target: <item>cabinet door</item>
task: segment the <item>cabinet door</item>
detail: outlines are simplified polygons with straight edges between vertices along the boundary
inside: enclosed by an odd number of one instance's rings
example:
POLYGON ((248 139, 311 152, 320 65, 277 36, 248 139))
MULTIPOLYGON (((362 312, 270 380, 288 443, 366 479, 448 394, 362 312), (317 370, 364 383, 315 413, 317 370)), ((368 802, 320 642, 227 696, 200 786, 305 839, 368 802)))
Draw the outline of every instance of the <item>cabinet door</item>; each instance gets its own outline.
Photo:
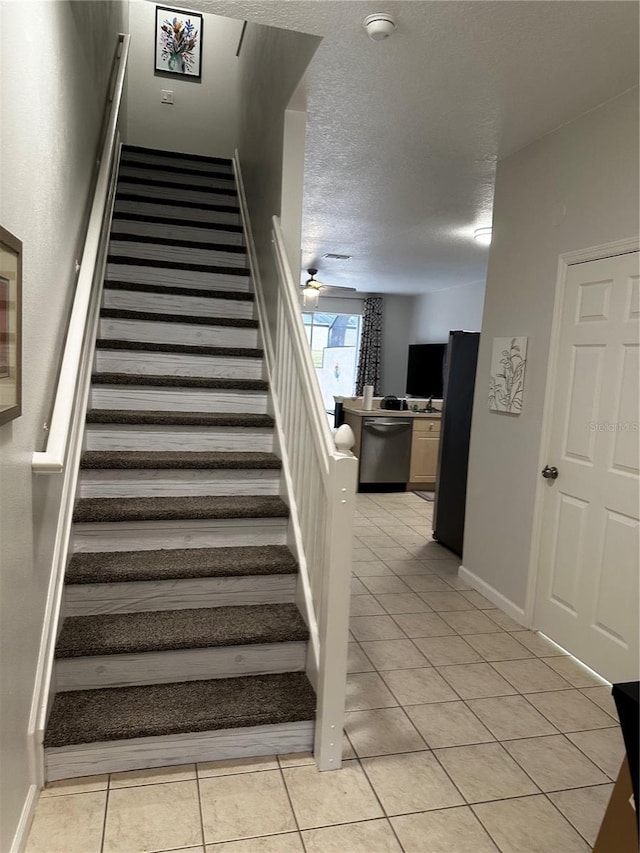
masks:
POLYGON ((440 433, 439 429, 440 423, 424 422, 415 422, 412 440, 412 448, 410 482, 426 482, 435 483, 437 471, 438 455, 440 433))

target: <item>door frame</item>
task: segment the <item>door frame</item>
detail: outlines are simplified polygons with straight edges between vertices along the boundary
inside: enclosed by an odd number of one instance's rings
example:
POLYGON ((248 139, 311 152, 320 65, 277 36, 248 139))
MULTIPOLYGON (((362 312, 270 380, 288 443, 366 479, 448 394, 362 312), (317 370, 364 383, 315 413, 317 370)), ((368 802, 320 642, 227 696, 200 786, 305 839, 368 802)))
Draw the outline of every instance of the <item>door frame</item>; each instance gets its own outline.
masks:
MULTIPOLYGON (((552 325, 544 400, 542 425, 537 470, 541 470, 547 462, 550 449, 553 405, 556 386, 556 367, 560 345, 561 316, 569 267, 577 264, 604 259, 640 251, 640 238, 632 237, 570 252, 559 255, 552 325)), ((535 611, 539 581, 539 563, 542 535, 543 500, 545 495, 543 479, 538 477, 536 486, 528 576, 525 604, 525 625, 532 630, 536 630, 535 611)))

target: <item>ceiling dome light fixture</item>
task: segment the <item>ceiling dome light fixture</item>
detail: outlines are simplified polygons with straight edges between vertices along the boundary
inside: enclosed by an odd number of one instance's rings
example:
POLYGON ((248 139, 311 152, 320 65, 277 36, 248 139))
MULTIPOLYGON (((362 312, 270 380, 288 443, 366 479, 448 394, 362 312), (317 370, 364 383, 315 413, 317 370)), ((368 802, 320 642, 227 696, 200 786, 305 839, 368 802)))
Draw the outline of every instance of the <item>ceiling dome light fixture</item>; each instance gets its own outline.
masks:
POLYGON ((376 13, 366 17, 362 24, 370 38, 375 41, 380 41, 389 37, 396 30, 396 24, 394 19, 389 13, 376 13))
POLYGON ((479 243, 487 246, 491 244, 492 236, 492 227, 483 227, 475 229, 473 237, 479 243))

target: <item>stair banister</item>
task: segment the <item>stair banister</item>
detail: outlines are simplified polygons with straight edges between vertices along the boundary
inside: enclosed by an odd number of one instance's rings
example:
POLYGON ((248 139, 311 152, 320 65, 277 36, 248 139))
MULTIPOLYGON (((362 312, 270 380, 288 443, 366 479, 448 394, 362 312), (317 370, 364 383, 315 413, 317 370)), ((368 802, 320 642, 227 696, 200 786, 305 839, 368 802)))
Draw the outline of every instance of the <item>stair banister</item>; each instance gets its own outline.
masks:
MULTIPOLYGON (((272 389, 277 431, 290 504, 294 545, 299 563, 303 594, 301 604, 309 625, 311 642, 307 673, 318 694, 314 754, 320 770, 340 769, 342 759, 342 737, 345 704, 353 525, 358 460, 350 453, 355 441, 351 428, 344 424, 334 437, 330 429, 300 311, 299 288, 290 269, 279 218, 272 218, 272 242, 278 278, 277 311, 274 340, 269 331, 260 276, 251 245, 249 253, 265 345, 266 362, 272 389)), ((247 219, 246 203, 241 190, 242 215, 247 219)), ((242 186, 239 163, 236 155, 236 173, 242 186)))
POLYGON ((109 98, 110 105, 99 160, 99 167, 82 256, 79 267, 75 295, 66 340, 45 450, 34 452, 32 459, 32 470, 37 473, 60 473, 64 469, 81 366, 84 339, 92 293, 100 258, 101 238, 109 194, 118 133, 117 129, 131 35, 119 34, 113 85, 109 98))

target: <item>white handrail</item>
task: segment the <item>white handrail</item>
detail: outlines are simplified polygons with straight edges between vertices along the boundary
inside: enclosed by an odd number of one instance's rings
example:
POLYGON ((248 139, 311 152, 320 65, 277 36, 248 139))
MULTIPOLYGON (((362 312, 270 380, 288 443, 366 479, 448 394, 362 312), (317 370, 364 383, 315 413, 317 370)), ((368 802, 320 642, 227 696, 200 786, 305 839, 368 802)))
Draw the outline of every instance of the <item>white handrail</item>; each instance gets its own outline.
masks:
POLYGON ((117 72, 111 99, 111 107, 105 130, 104 141, 99 160, 99 168, 95 190, 78 277, 48 436, 46 450, 34 453, 32 459, 32 470, 37 473, 60 473, 64 468, 71 425, 87 317, 97 266, 104 217, 108 199, 111 172, 116 146, 117 128, 129 49, 130 38, 129 34, 120 34, 117 72))
POLYGON ((296 285, 288 262, 285 243, 278 216, 272 218, 274 252, 281 284, 279 295, 283 302, 284 309, 288 316, 289 328, 293 338, 293 355, 296 361, 296 365, 304 381, 303 387, 314 436, 319 445, 324 448, 327 458, 335 449, 332 441, 325 409, 312 360, 310 348, 307 341, 300 315, 299 289, 296 285))

